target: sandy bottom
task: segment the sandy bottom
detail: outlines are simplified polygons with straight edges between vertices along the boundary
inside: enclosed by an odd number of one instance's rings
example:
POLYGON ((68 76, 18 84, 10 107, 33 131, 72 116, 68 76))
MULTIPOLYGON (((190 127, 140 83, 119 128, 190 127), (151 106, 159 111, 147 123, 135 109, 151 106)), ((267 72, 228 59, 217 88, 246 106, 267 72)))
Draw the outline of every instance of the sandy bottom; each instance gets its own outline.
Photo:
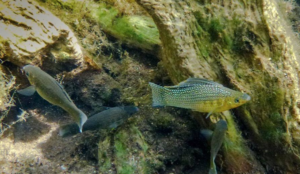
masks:
POLYGON ((55 120, 49 120, 46 113, 59 114, 61 113, 49 112, 53 109, 52 107, 47 111, 41 113, 37 110, 27 110, 30 116, 26 121, 19 123, 12 128, 5 137, 0 140, 0 173, 6 174, 25 173, 85 173, 83 172, 92 173, 97 173, 96 169, 96 165, 94 161, 90 160, 82 155, 82 145, 83 147, 82 138, 85 137, 86 139, 88 134, 75 136, 68 138, 62 138, 58 136, 59 121, 50 115, 55 120))

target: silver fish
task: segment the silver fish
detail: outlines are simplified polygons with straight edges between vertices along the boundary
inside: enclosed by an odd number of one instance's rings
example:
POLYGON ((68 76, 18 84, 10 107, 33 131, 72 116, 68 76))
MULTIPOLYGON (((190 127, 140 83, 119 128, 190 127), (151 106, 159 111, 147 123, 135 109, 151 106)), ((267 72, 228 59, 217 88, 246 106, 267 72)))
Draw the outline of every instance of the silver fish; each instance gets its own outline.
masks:
POLYGON ((27 65, 23 67, 23 69, 29 81, 32 86, 30 86, 24 89, 18 91, 20 94, 28 96, 33 95, 36 90, 40 96, 47 101, 52 104, 60 107, 69 113, 75 121, 79 128, 79 131, 82 132, 82 127, 86 121, 87 120, 87 116, 79 109, 78 109, 64 89, 57 81, 48 74, 42 70, 38 67, 30 65, 27 65))

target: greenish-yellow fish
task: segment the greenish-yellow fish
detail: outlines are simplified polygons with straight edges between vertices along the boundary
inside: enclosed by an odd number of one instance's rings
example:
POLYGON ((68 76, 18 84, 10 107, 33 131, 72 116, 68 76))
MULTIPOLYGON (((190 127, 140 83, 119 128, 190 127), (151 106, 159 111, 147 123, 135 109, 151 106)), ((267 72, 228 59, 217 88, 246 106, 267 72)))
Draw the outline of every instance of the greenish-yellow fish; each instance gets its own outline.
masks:
POLYGON ((190 78, 175 86, 171 86, 163 87, 150 82, 150 84, 152 91, 153 105, 154 107, 161 106, 171 106, 190 109, 201 112, 208 112, 207 118, 211 114, 216 112, 220 112, 234 108, 239 106, 245 103, 252 98, 247 94, 227 88, 220 84, 215 82, 204 79, 196 78, 190 78))
MULTIPOLYGON (((123 106, 119 107, 113 107, 93 115, 90 117, 88 119, 84 125, 82 131, 93 130, 101 129, 114 128, 118 127, 121 124, 135 113, 138 112, 138 108, 135 106, 123 106)), ((77 134, 80 132, 76 128, 77 125, 75 123, 73 124, 68 124, 61 127, 59 131, 59 135, 63 137, 65 137, 77 134)))
POLYGON ((209 174, 217 174, 216 166, 215 163, 215 159, 218 152, 224 140, 226 131, 227 131, 227 122, 224 120, 219 120, 216 124, 215 130, 214 131, 212 135, 211 141, 210 160, 210 167, 209 174))
POLYGON ((28 96, 33 95, 35 91, 37 91, 39 95, 50 103, 54 105, 56 105, 62 108, 70 114, 79 127, 80 132, 82 132, 82 127, 85 122, 86 122, 87 118, 87 116, 79 109, 76 106, 70 98, 69 96, 60 84, 53 78, 48 74, 42 70, 38 67, 30 65, 27 65, 23 67, 23 69, 29 81, 32 86, 30 86, 24 89, 18 91, 20 94, 28 96))

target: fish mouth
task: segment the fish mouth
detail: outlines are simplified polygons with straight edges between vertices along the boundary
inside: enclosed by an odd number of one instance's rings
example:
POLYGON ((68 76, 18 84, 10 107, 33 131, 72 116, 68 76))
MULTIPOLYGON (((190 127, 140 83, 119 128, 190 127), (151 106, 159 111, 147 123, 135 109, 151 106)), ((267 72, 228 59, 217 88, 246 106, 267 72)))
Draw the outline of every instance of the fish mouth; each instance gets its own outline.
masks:
POLYGON ((29 66, 33 66, 29 64, 30 65, 26 65, 24 66, 20 69, 23 75, 24 73, 26 76, 26 68, 31 67, 29 66))
POLYGON ((250 101, 251 99, 251 97, 247 94, 243 94, 242 98, 247 101, 250 101))
POLYGON ((22 70, 23 70, 28 67, 33 66, 29 64, 24 66, 23 65, 22 70))

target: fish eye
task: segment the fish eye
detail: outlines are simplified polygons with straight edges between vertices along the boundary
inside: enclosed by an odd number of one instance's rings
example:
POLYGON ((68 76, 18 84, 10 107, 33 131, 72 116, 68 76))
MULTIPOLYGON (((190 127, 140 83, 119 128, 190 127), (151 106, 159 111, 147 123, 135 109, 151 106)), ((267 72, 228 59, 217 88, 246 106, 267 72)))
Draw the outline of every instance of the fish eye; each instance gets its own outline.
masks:
POLYGON ((239 99, 237 97, 234 101, 235 103, 239 103, 239 99))
POLYGON ((25 74, 28 78, 29 74, 28 71, 27 73, 26 71, 25 74))

